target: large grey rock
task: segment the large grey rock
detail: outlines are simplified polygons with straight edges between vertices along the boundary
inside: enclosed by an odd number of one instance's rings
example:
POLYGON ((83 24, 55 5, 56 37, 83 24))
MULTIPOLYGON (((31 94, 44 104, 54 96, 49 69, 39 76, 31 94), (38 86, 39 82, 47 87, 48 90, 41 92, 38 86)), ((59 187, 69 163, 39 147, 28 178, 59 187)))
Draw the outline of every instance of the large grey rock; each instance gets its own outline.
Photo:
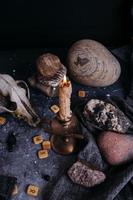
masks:
POLYGON ((120 65, 116 58, 101 44, 98 42, 91 40, 87 39, 82 40, 78 41, 77 42, 73 44, 68 53, 67 61, 70 75, 74 80, 80 83, 85 85, 97 87, 98 86, 107 86, 112 84, 117 81, 120 75, 121 71, 120 65))

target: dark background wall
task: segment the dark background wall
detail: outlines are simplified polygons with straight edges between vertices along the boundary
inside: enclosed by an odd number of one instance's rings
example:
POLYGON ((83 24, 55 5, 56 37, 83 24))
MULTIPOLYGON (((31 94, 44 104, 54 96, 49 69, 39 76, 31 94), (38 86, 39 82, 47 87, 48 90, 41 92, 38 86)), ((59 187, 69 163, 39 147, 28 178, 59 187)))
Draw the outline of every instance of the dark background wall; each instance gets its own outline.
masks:
POLYGON ((129 18, 130 12, 130 1, 124 0, 65 0, 46 0, 14 0, 10 1, 1 1, 0 10, 0 48, 6 47, 10 48, 19 47, 34 47, 55 46, 60 47, 69 46, 73 42, 79 39, 84 38, 91 38, 99 41, 105 44, 111 46, 125 44, 129 41, 130 35, 130 22, 129 18))

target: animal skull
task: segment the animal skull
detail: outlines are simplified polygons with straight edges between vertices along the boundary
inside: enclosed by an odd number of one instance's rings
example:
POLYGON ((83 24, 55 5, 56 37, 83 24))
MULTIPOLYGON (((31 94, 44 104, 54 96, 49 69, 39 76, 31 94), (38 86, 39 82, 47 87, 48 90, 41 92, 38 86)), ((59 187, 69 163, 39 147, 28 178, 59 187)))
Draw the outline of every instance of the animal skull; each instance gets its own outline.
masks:
POLYGON ((30 97, 29 93, 29 89, 27 85, 24 81, 15 81, 12 77, 7 74, 0 74, 0 90, 2 95, 6 97, 7 96, 11 97, 10 98, 10 101, 15 103, 16 104, 16 108, 15 110, 11 110, 5 107, 0 107, 1 108, 6 111, 11 113, 16 116, 23 119, 28 122, 28 124, 35 127, 40 121, 39 117, 37 115, 31 106, 29 99, 30 97), (28 95, 26 97, 26 90, 19 85, 21 82, 26 85, 28 95))

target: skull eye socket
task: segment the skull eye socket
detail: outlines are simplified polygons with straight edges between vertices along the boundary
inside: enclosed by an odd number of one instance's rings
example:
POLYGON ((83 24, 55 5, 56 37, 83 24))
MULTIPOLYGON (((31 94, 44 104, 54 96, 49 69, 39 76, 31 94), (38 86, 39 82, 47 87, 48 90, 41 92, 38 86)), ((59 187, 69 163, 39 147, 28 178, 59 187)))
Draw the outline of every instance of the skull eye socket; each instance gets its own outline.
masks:
POLYGON ((15 111, 17 108, 17 104, 14 102, 10 102, 8 106, 8 110, 9 109, 13 111, 15 111))

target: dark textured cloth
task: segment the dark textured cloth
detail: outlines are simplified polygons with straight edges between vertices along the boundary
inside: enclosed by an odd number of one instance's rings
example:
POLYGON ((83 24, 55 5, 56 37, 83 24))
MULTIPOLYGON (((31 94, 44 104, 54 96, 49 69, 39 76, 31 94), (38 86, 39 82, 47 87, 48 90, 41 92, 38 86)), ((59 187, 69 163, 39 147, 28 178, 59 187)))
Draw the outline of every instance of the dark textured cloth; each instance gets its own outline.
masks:
POLYGON ((55 186, 51 196, 50 200, 62 200, 60 199, 69 200, 112 200, 116 198, 117 199, 133 199, 133 190, 132 192, 133 186, 132 182, 133 180, 133 163, 130 163, 125 165, 114 167, 110 166, 102 159, 102 155, 100 153, 95 140, 93 134, 90 133, 84 125, 82 127, 82 131, 84 135, 88 138, 88 142, 85 148, 79 153, 78 157, 81 158, 94 165, 99 169, 105 172, 105 173, 107 177, 105 181, 101 184, 92 188, 84 188, 81 186, 72 183, 66 175, 66 174, 60 178, 55 186), (122 194, 121 190, 125 190, 124 193, 124 196, 121 195, 120 194, 118 198, 117 195, 121 192, 122 194), (128 189, 126 191, 125 189, 125 185, 128 189))
MULTIPOLYGON (((101 170, 104 171, 107 177, 105 181, 101 184, 93 188, 89 188, 87 189, 80 186, 72 183, 65 174, 60 178, 55 186, 51 196, 50 200, 114 200, 112 199, 119 200, 133 200, 133 162, 123 165, 119 166, 109 166, 102 158, 95 140, 99 130, 96 126, 87 123, 81 113, 81 112, 77 112, 79 117, 82 122, 82 131, 86 138, 88 142, 85 148, 79 153, 78 157, 83 159, 92 164, 96 166, 101 170)), ((109 98, 106 100, 119 107, 132 122, 133 124, 133 50, 131 56, 129 74, 129 83, 127 88, 129 88, 128 93, 125 98, 119 98, 118 96, 109 98)), ((126 134, 133 134, 133 127, 132 125, 126 134)), ((133 6, 132 8, 132 19, 133 17, 133 6)), ((81 111, 83 105, 81 105, 81 110, 79 109, 81 111)))
MULTIPOLYGON (((97 135, 101 133, 98 128, 92 124, 87 122, 83 116, 82 112, 85 104, 81 104, 76 110, 78 116, 81 122, 82 132, 85 137, 87 141, 87 144, 83 150, 79 153, 78 157, 92 164, 105 173, 107 178, 103 183, 99 185, 92 188, 85 188, 79 185, 74 184, 67 176, 65 172, 55 185, 51 195, 50 200, 114 200, 112 199, 121 200, 129 200, 133 199, 133 162, 132 162, 118 166, 112 166, 107 164, 105 160, 104 161, 96 143, 97 135)), ((133 124, 133 73, 131 73, 130 82, 130 89, 128 95, 124 98, 117 96, 104 99, 105 100, 120 108, 124 113, 131 121, 133 124)), ((126 134, 133 134, 133 127, 132 124, 126 134)), ((133 52, 131 56, 130 70, 132 71, 133 65, 133 52)))
MULTIPOLYGON (((122 71, 121 77, 116 83, 111 86, 102 88, 93 88, 77 84, 72 81, 73 91, 71 103, 72 103, 72 110, 76 112, 81 122, 82 133, 86 138, 86 145, 83 150, 82 149, 78 155, 77 154, 66 156, 57 155, 54 151, 49 151, 49 158, 42 160, 38 159, 37 152, 42 147, 39 145, 34 145, 31 138, 36 135, 41 134, 45 140, 49 139, 49 135, 43 130, 39 128, 33 129, 27 125, 24 121, 15 119, 10 115, 6 115, 7 122, 4 126, 0 126, 0 174, 11 176, 16 176, 19 189, 19 193, 11 198, 13 200, 27 200, 34 199, 26 194, 26 189, 29 184, 37 185, 40 189, 39 196, 35 198, 38 200, 114 200, 112 199, 121 200, 133 200, 133 166, 132 162, 127 164, 115 167, 110 166, 103 158, 96 143, 96 137, 99 130, 94 126, 92 124, 88 126, 83 119, 82 113, 75 109, 75 105, 81 105, 81 110, 89 99, 104 97, 108 94, 112 96, 116 95, 118 98, 108 98, 107 100, 112 101, 123 110, 124 113, 131 119, 133 116, 133 81, 131 81, 132 77, 127 77, 128 73, 132 75, 133 61, 131 61, 130 69, 128 69, 129 63, 130 47, 124 47, 112 51, 113 53, 118 59, 121 65, 122 71), (78 158, 80 158, 92 164, 105 173, 108 178, 101 184, 92 188, 85 188, 72 182, 67 175, 68 170, 78 158), (7 151, 6 140, 10 132, 15 132, 16 140, 17 138, 16 145, 12 153, 7 151), (86 90, 86 98, 77 98, 77 94, 79 90, 86 90), (50 175, 50 181, 47 181, 42 178, 45 174, 50 175), (127 96, 128 89, 131 84, 129 95, 127 96), (119 100, 118 95, 123 98, 119 100)), ((35 59, 41 54, 45 52, 52 52, 60 56, 63 64, 67 53, 66 49, 59 49, 58 51, 53 49, 26 49, 28 50, 2 51, 0 53, 0 73, 9 73, 15 77, 15 79, 25 77, 26 80, 29 76, 29 71, 33 73, 35 59)), ((33 104, 35 109, 41 118, 45 117, 52 118, 53 114, 50 109, 51 105, 58 104, 58 98, 49 98, 40 92, 31 89, 31 101, 33 104)), ((133 133, 131 126, 129 132, 129 135, 133 133)))
MULTIPOLYGON (((96 142, 97 130, 95 126, 88 126, 83 119, 82 113, 77 111, 81 108, 82 109, 89 99, 96 98, 101 98, 106 99, 106 95, 110 94, 111 98, 107 97, 107 100, 117 104, 129 118, 132 118, 132 100, 131 89, 128 96, 127 95, 128 90, 126 88, 130 87, 131 80, 127 73, 129 70, 129 57, 131 53, 131 47, 122 47, 124 48, 114 49, 112 52, 118 59, 121 65, 122 71, 121 77, 116 83, 111 86, 102 88, 94 88, 81 85, 72 81, 73 89, 72 98, 71 100, 73 112, 76 112, 81 122, 82 133, 86 136, 86 145, 82 151, 77 156, 77 154, 66 156, 59 155, 52 151, 49 151, 49 158, 41 160, 37 158, 37 151, 42 147, 39 145, 34 145, 31 138, 36 135, 41 134, 45 140, 49 139, 49 135, 41 128, 34 129, 28 126, 23 120, 17 120, 7 113, 6 117, 8 122, 4 126, 0 126, 0 173, 4 175, 15 176, 17 179, 19 190, 18 194, 10 198, 13 200, 27 200, 32 199, 26 193, 26 189, 29 184, 37 185, 40 189, 39 196, 35 199, 40 200, 87 200, 111 200, 115 199, 124 200, 133 199, 132 189, 133 185, 133 169, 132 162, 118 167, 109 166, 102 156, 96 142), (68 178, 67 173, 68 170, 78 158, 94 164, 97 168, 105 173, 107 177, 106 181, 99 185, 92 188, 85 188, 75 184, 68 178), (7 151, 6 140, 10 132, 15 132, 16 140, 16 145, 12 153, 7 151), (86 98, 81 98, 77 97, 78 91, 81 90, 86 90, 86 98), (50 175, 50 181, 46 181, 41 176, 45 174, 50 175), (112 98, 112 96, 117 96, 117 98, 112 98), (78 109, 74 107, 78 104, 78 109), (119 100, 118 96, 123 97, 119 100)), ((30 50, 16 51, 12 55, 11 52, 0 52, 0 66, 11 66, 13 70, 16 65, 24 67, 30 66, 32 72, 33 70, 33 61, 40 53, 30 50)), ((52 118, 54 115, 50 109, 51 105, 58 104, 58 98, 49 98, 37 90, 32 90, 30 87, 31 95, 31 101, 40 117, 52 118)), ((16 69, 16 76, 22 72, 16 69)), ((129 134, 132 134, 132 126, 129 131, 129 134)), ((57 53, 61 56, 62 50, 57 53)), ((5 68, 6 69, 5 74, 9 71, 5 68)), ((22 75, 27 69, 27 68, 23 71, 22 75)))
MULTIPOLYGON (((95 190, 98 188, 101 197, 100 191, 103 192, 102 188, 102 184, 96 187, 89 189, 84 188, 72 183, 66 174, 68 170, 79 157, 85 160, 92 163, 109 176, 111 170, 105 161, 103 160, 96 143, 95 136, 87 128, 84 123, 81 123, 83 135, 86 135, 86 142, 88 142, 84 150, 80 152, 79 156, 76 153, 68 156, 62 156, 55 153, 54 151, 50 150, 48 158, 40 160, 37 156, 37 151, 41 149, 41 145, 33 145, 32 138, 36 135, 41 134, 44 140, 49 139, 50 135, 45 131, 39 127, 34 129, 22 120, 19 120, 6 113, 3 115, 7 118, 7 123, 0 127, 0 174, 8 176, 12 176, 17 178, 17 182, 19 189, 19 191, 17 195, 12 196, 11 200, 26 200, 33 199, 26 194, 26 189, 29 184, 36 185, 39 187, 39 195, 35 198, 38 200, 60 199, 87 200, 95 195, 95 190), (15 133, 16 140, 16 144, 13 149, 13 152, 9 152, 6 143, 8 137, 11 132, 15 133), (50 176, 50 180, 46 181, 43 177, 48 174, 50 176)), ((107 94, 124 97, 127 92, 126 87, 130 85, 127 82, 127 75, 129 64, 129 57, 131 53, 130 45, 112 50, 113 54, 117 57, 121 65, 122 71, 120 79, 114 84, 110 86, 102 88, 94 88, 78 84, 72 81, 73 91, 71 101, 71 105, 73 112, 76 112, 75 105, 85 105, 89 99, 94 98, 106 97, 107 94), (78 90, 86 90, 86 98, 78 98, 78 90)), ((44 50, 38 49, 31 49, 27 50, 17 49, 19 50, 7 51, 0 51, 0 67, 1 73, 10 73, 16 80, 25 78, 26 79, 30 76, 29 72, 33 72, 34 66, 33 64, 35 60, 40 54, 44 53, 44 50)), ((52 119, 55 115, 50 108, 53 104, 58 104, 58 98, 49 98, 39 91, 30 88, 31 96, 31 102, 38 115, 42 118, 52 119)), ((62 58, 61 60, 65 60, 66 57, 65 52, 67 53, 65 49, 46 49, 45 52, 52 52, 62 58)), ((123 194, 127 195, 125 191, 130 191, 130 188, 126 187, 123 192, 120 193, 120 199, 123 194)), ((82 117, 78 115, 80 121, 82 117)), ((102 200, 107 198, 100 197, 102 200)))

